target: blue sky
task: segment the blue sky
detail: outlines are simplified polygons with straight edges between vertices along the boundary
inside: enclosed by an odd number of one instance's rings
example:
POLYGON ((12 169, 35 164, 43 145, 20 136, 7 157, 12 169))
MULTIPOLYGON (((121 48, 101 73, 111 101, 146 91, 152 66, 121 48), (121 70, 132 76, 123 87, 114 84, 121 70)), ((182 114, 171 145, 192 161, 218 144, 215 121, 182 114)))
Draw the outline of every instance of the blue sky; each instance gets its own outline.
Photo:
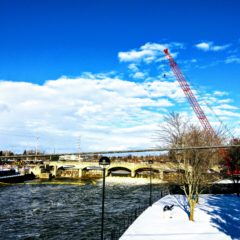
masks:
POLYGON ((217 127, 217 120, 210 115, 211 111, 203 105, 209 104, 226 124, 234 125, 236 134, 239 134, 239 103, 240 49, 239 16, 240 2, 236 0, 187 1, 147 0, 98 1, 94 0, 83 1, 71 0, 20 0, 1 0, 0 5, 0 27, 1 31, 0 46, 0 107, 2 111, 0 132, 5 137, 1 142, 2 148, 11 148, 18 151, 36 146, 35 138, 39 138, 39 148, 48 151, 75 151, 77 139, 81 136, 82 150, 99 150, 153 147, 152 135, 162 120, 163 115, 172 110, 188 115, 192 113, 171 72, 162 52, 163 47, 168 47, 195 90, 200 102, 213 125, 217 127))

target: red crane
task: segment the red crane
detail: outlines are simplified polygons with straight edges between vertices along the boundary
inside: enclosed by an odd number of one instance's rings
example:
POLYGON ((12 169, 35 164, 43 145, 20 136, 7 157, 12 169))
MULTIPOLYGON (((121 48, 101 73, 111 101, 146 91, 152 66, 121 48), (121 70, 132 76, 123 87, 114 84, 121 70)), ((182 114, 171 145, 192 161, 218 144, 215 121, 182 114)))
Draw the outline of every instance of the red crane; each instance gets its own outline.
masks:
POLYGON ((213 136, 217 136, 216 135, 215 131, 209 122, 204 112, 198 102, 189 85, 177 64, 173 58, 168 51, 168 49, 165 49, 164 52, 165 53, 168 60, 169 60, 170 66, 185 95, 187 98, 200 122, 204 129, 208 132, 213 136))
MULTIPOLYGON (((215 131, 208 120, 204 112, 198 102, 196 98, 189 85, 180 69, 175 61, 168 51, 168 49, 164 49, 164 53, 166 54, 166 58, 168 59, 170 66, 173 72, 183 91, 193 109, 196 114, 196 115, 204 129, 205 130, 210 134, 217 139, 217 135, 215 131)), ((225 160, 229 169, 227 174, 240 174, 240 170, 235 170, 234 172, 230 170, 230 161, 229 157, 227 153, 228 152, 223 149, 218 150, 225 160)))

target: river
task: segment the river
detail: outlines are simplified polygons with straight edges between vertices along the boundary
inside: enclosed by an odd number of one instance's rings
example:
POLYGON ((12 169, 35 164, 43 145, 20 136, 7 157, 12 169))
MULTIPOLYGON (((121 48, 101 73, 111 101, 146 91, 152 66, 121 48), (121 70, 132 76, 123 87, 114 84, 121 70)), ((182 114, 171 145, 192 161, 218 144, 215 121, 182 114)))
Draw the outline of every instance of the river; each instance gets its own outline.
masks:
MULTIPOLYGON (((56 240, 96 240, 100 239, 101 217, 102 191, 102 181, 84 181, 67 181, 58 182, 56 181, 46 182, 35 181, 30 183, 7 186, 0 187, 0 239, 5 240, 16 240, 20 239, 29 240, 37 239, 56 240)), ((124 177, 121 183, 109 182, 107 177, 105 208, 106 213, 105 230, 105 239, 110 239, 110 232, 118 226, 118 221, 113 221, 126 212, 130 212, 149 201, 149 182, 138 184, 129 183, 124 177)), ((153 187, 153 196, 160 196, 161 185, 154 184, 153 187)))

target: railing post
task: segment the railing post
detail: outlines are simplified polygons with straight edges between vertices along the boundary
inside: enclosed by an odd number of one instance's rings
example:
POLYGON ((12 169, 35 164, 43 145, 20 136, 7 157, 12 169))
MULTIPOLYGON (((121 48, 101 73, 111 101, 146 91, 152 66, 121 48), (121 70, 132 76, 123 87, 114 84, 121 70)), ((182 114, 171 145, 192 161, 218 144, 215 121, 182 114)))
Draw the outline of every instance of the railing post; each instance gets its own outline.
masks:
POLYGON ((104 208, 105 192, 105 173, 106 169, 104 167, 103 170, 103 179, 102 194, 102 210, 101 225, 101 240, 105 239, 104 238, 103 234, 104 232, 104 208))

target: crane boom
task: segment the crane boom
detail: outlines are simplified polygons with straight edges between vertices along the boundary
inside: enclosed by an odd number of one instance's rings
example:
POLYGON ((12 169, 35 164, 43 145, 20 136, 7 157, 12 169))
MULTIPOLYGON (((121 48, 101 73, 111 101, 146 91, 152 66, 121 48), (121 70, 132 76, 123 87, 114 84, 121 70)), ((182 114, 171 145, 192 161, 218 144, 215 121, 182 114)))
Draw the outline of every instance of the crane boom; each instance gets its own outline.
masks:
POLYGON ((196 98, 189 85, 180 69, 177 64, 173 58, 170 54, 168 50, 169 49, 164 49, 164 53, 165 53, 168 60, 169 60, 170 66, 173 72, 183 91, 194 111, 201 124, 204 129, 205 130, 213 136, 216 136, 216 132, 215 131, 209 122, 204 112, 198 102, 196 98))
MULTIPOLYGON (((180 69, 175 61, 169 52, 168 49, 164 49, 164 53, 166 54, 166 58, 168 59, 171 68, 184 93, 188 100, 201 124, 206 132, 210 134, 218 140, 217 135, 215 131, 208 120, 204 112, 198 102, 196 98, 189 85, 180 69)), ((240 174, 240 170, 239 169, 235 170, 234 171, 230 170, 230 163, 231 159, 229 158, 228 153, 225 149, 219 149, 219 152, 225 160, 227 165, 229 169, 227 174, 234 175, 238 175, 240 174)))

